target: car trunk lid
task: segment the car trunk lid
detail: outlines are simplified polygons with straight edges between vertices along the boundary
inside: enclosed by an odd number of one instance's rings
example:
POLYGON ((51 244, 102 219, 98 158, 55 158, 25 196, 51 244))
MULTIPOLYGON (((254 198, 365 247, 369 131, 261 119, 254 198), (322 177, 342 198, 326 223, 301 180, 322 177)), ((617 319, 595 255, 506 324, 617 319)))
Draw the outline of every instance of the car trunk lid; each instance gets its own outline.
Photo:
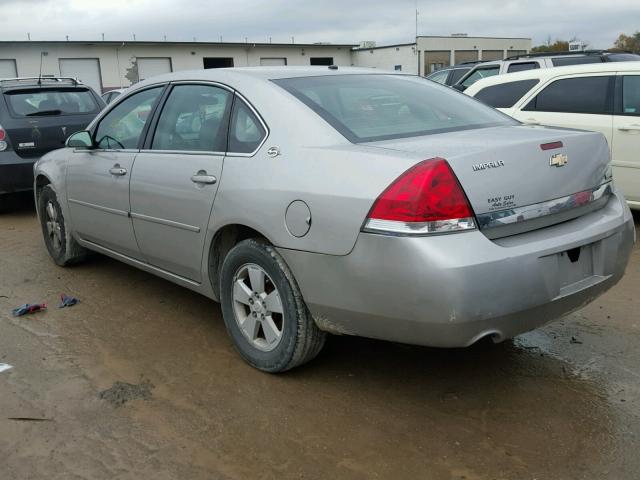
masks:
POLYGON ((597 189, 604 183, 609 171, 609 152, 607 144, 601 134, 583 131, 524 126, 511 126, 480 129, 370 143, 377 147, 419 154, 421 158, 440 157, 446 159, 460 182, 476 215, 479 227, 491 239, 544 227, 579 216, 603 205, 610 192, 610 188, 597 189))

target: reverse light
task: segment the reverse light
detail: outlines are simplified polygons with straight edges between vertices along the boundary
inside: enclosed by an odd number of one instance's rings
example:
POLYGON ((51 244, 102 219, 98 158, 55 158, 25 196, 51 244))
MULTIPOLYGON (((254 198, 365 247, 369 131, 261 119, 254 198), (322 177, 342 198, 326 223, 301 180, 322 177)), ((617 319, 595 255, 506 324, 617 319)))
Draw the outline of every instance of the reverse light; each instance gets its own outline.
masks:
POLYGON ((420 163, 405 172, 388 187, 378 198, 372 207, 364 226, 364 231, 403 234, 425 234, 455 232, 473 229, 476 227, 473 212, 468 200, 449 164, 443 158, 433 158, 420 163))

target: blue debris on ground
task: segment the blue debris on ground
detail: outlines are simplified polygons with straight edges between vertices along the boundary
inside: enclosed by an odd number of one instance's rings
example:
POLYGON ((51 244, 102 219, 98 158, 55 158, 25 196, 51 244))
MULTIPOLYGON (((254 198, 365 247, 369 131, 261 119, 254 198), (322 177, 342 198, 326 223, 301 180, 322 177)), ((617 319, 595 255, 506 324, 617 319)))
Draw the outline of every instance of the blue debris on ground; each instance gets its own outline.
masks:
POLYGON ((80 303, 80 300, 74 297, 66 295, 67 294, 62 294, 61 297, 61 303, 58 308, 70 307, 80 303))

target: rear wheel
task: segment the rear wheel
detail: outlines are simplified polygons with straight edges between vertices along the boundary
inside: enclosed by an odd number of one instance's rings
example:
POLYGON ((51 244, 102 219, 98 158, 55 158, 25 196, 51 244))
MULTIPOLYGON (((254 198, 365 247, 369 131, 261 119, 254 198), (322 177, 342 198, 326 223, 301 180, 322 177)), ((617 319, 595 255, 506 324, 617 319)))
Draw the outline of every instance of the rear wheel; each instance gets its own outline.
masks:
POLYGON ((50 255, 56 264, 64 266, 78 262, 86 258, 88 251, 79 245, 67 231, 67 226, 59 203, 56 195, 52 188, 48 185, 43 187, 38 198, 38 211, 43 233, 45 244, 50 255))
POLYGON ((223 263, 221 273, 221 304, 225 324, 238 352, 250 365, 267 372, 281 372, 296 367, 314 358, 324 346, 326 334, 318 329, 303 300, 294 278, 282 258, 269 244, 250 238, 241 242, 230 250, 223 263))

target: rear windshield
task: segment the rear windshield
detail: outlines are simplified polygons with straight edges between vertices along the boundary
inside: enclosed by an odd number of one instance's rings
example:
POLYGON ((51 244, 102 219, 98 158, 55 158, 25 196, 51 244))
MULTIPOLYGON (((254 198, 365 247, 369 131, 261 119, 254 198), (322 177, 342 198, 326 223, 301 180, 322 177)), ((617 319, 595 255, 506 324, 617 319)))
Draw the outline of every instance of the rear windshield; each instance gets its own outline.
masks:
POLYGON ((316 112, 349 140, 356 143, 425 135, 469 129, 516 124, 514 120, 454 90, 417 77, 396 75, 366 74, 362 75, 343 75, 279 79, 273 81, 295 96, 316 112))
POLYGON ((48 116, 69 115, 86 114, 98 112, 99 107, 92 94, 88 89, 69 88, 70 89, 53 89, 37 88, 39 89, 27 90, 23 89, 5 92, 4 95, 8 103, 12 113, 17 116, 48 116))

